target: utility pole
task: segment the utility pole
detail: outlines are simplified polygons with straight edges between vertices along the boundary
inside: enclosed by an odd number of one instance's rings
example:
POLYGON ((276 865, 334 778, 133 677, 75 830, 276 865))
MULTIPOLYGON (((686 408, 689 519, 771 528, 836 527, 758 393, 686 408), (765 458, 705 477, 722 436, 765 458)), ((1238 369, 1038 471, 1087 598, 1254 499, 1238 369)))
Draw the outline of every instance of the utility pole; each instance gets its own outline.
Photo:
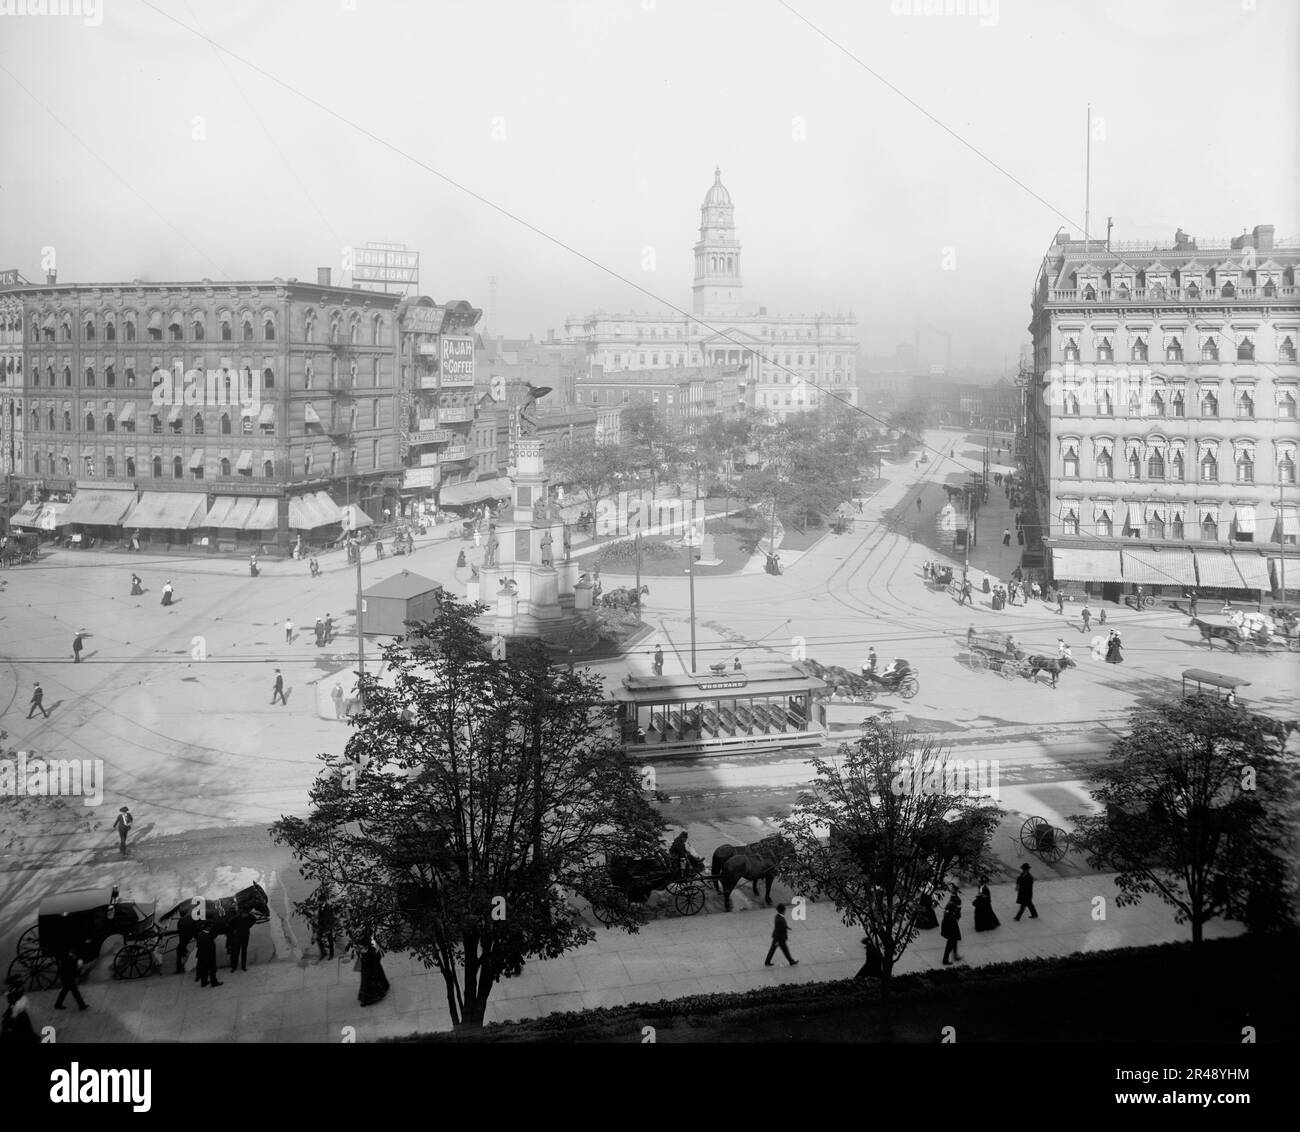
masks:
POLYGON ((640 604, 641 578, 642 532, 638 530, 634 537, 635 563, 636 576, 635 605, 638 625, 641 621, 641 608, 640 604))
MULTIPOLYGON (((359 679, 364 677, 364 663, 363 594, 362 586, 361 545, 359 539, 353 538, 353 543, 356 550, 356 615, 357 657, 359 679)), ((364 692, 361 699, 364 706, 364 692)), ((349 526, 351 518, 349 511, 349 526)))
POLYGON ((696 624, 694 578, 694 566, 696 555, 696 550, 692 533, 686 540, 688 562, 690 609, 691 672, 693 676, 697 668, 696 645, 696 624))

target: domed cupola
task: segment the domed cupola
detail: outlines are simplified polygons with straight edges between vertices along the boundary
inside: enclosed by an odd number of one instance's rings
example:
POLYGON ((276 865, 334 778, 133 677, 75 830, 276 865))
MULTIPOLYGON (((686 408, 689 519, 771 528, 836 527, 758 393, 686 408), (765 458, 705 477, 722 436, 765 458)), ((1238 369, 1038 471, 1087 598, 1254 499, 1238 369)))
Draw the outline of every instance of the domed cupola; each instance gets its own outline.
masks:
POLYGON ((733 202, 730 193, 722 183, 720 177, 720 167, 715 167, 715 181, 708 191, 704 203, 705 207, 720 205, 731 206, 733 202))

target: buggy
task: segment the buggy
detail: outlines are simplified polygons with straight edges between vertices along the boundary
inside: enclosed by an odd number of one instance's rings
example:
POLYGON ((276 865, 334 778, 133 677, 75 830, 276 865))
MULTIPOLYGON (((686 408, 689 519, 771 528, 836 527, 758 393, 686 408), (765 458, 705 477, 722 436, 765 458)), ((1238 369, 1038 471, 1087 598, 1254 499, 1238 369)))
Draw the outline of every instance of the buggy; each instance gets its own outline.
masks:
POLYGON ((673 899, 674 906, 680 915, 694 915, 704 908, 706 878, 703 874, 703 863, 693 857, 684 867, 661 849, 656 855, 644 858, 633 858, 614 855, 607 856, 600 891, 592 902, 592 911, 598 921, 607 925, 613 921, 613 910, 621 905, 644 904, 654 891, 666 891, 673 899))

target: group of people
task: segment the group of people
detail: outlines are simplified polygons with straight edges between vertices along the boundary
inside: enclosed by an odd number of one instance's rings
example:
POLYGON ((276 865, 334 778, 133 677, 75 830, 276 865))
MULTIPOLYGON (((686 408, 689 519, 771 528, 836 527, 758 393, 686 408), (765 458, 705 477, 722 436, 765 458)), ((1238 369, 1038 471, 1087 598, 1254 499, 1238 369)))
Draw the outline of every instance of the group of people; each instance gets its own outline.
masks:
POLYGON ((902 680, 911 672, 910 665, 904 658, 892 658, 883 671, 877 672, 878 658, 874 647, 871 647, 866 660, 861 665, 861 675, 871 681, 893 689, 898 687, 902 680))

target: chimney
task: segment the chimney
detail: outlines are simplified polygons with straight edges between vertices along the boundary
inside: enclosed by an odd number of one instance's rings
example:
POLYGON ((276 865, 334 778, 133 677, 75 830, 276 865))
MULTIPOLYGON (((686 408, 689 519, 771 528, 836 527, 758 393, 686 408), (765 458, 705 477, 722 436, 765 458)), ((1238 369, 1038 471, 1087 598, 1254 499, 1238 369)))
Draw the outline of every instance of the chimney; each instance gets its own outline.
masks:
POLYGON ((1254 248, 1258 251, 1266 251, 1273 250, 1275 227, 1271 225, 1256 225, 1253 230, 1254 248))
POLYGON ((51 270, 46 273, 46 285, 55 285, 57 281, 57 270, 51 270))
POLYGON ((318 267, 317 274, 318 285, 323 286, 331 286, 331 267, 318 267))

